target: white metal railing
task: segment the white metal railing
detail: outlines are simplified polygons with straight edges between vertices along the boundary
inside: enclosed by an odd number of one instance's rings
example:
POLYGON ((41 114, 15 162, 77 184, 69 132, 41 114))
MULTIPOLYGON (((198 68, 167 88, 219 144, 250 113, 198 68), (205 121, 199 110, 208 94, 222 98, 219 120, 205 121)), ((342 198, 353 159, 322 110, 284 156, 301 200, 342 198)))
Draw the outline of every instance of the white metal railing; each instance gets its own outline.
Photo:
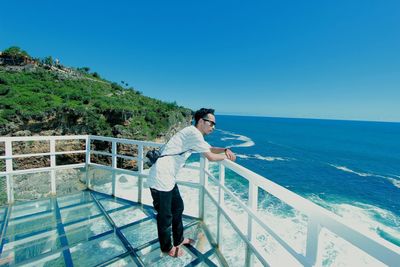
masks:
MULTIPOLYGON (((199 170, 199 183, 185 182, 179 181, 183 185, 199 189, 199 218, 205 219, 205 196, 209 197, 217 208, 218 217, 216 242, 219 246, 222 242, 222 227, 220 218, 223 214, 229 223, 246 245, 245 266, 251 266, 251 254, 254 254, 263 265, 269 265, 268 259, 254 247, 253 224, 257 223, 267 232, 289 253, 304 266, 311 266, 315 265, 319 247, 318 240, 320 229, 324 227, 336 234, 385 264, 389 266, 396 266, 400 261, 400 248, 385 240, 376 238, 370 234, 345 223, 340 217, 259 175, 233 162, 226 160, 219 163, 219 175, 218 179, 209 171, 208 162, 202 155, 200 159, 200 168, 191 168, 199 170), (296 252, 294 248, 280 237, 276 232, 257 216, 258 194, 258 189, 261 189, 308 216, 306 247, 305 255, 296 252), (229 190, 225 183, 225 177, 226 169, 233 171, 248 181, 248 200, 246 204, 229 190), (235 221, 230 217, 224 202, 224 193, 230 196, 244 211, 247 217, 247 233, 243 234, 238 225, 242 222, 235 221), (218 197, 214 198, 209 185, 209 179, 218 187, 218 197)), ((44 171, 51 171, 51 191, 56 195, 56 187, 55 170, 63 168, 86 167, 86 174, 88 173, 88 166, 92 166, 112 171, 112 187, 111 194, 116 195, 116 170, 138 176, 138 202, 142 202, 143 188, 143 178, 148 177, 144 172, 144 153, 146 148, 161 147, 160 143, 97 136, 81 135, 79 136, 41 136, 19 137, 0 137, 0 144, 4 142, 5 154, 0 156, 0 160, 5 160, 6 172, 0 172, 0 176, 5 176, 7 181, 7 194, 9 203, 14 202, 12 176, 16 174, 44 171), (51 151, 42 153, 32 153, 20 155, 13 155, 13 142, 20 141, 49 141, 51 151), (50 156, 50 167, 38 168, 27 170, 13 170, 13 159, 34 156, 50 156), (60 154, 85 153, 85 163, 63 166, 57 166, 55 157, 60 154), (67 151, 56 151, 56 143, 60 140, 85 140, 85 150, 67 151), (117 158, 137 161, 137 170, 128 170, 117 168, 117 158), (119 144, 137 146, 136 156, 129 156, 118 153, 117 148, 119 144), (91 145, 93 141, 111 142, 111 152, 93 150, 91 145), (111 167, 91 162, 91 155, 99 155, 111 157, 111 167)), ((86 175, 86 181, 88 187, 92 188, 90 176, 86 175)))
POLYGON ((0 176, 6 176, 7 197, 8 203, 14 203, 14 196, 13 175, 38 172, 48 171, 50 172, 51 188, 51 193, 56 195, 56 170, 66 168, 75 168, 84 167, 86 163, 64 165, 62 166, 57 166, 56 161, 56 156, 59 155, 73 154, 86 153, 86 150, 60 151, 56 151, 56 141, 69 140, 83 140, 87 143, 88 135, 79 135, 75 136, 35 136, 13 137, 0 137, 0 143, 4 143, 5 152, 4 155, 0 155, 0 160, 5 160, 5 171, 0 171, 0 176), (36 153, 16 154, 13 153, 13 142, 25 142, 44 141, 49 142, 49 152, 36 153), (50 156, 50 166, 31 169, 18 170, 14 170, 13 162, 16 159, 34 157, 42 157, 45 156, 50 156))
MULTIPOLYGON (((232 221, 235 229, 247 245, 248 249, 246 253, 246 266, 250 265, 250 252, 257 251, 252 244, 253 239, 252 222, 256 222, 277 241, 297 260, 304 266, 314 266, 316 263, 317 253, 319 248, 318 239, 321 227, 324 227, 388 266, 397 266, 400 262, 400 247, 397 246, 381 238, 377 238, 366 232, 344 222, 342 218, 302 197, 271 181, 233 162, 226 160, 219 163, 219 179, 215 178, 209 171, 207 167, 208 164, 206 159, 202 158, 200 173, 205 192, 217 207, 219 212, 223 212, 228 217, 227 209, 223 202, 224 198, 223 193, 228 194, 246 213, 248 221, 248 230, 245 236, 239 229, 240 222, 232 221), (270 194, 309 217, 308 221, 306 245, 306 251, 305 255, 299 254, 273 230, 263 221, 257 215, 258 191, 259 188, 270 194), (225 185, 225 169, 229 169, 246 179, 249 183, 248 190, 248 201, 247 205, 230 191, 225 185), (215 199, 209 190, 208 179, 211 179, 218 188, 218 199, 215 199)), ((259 259, 264 265, 268 265, 268 259, 263 258, 258 251, 256 254, 259 259)), ((221 224, 218 218, 217 232, 221 231, 221 224)), ((217 243, 221 242, 218 234, 217 239, 217 243)))

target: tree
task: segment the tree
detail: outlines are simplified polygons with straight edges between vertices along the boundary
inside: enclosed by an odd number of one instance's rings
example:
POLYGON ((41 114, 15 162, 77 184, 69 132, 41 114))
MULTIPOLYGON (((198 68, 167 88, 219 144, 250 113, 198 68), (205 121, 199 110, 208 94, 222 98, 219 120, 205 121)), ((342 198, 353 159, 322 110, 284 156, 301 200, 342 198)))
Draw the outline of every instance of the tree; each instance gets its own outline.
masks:
POLYGON ((52 66, 54 62, 52 57, 50 56, 46 57, 45 57, 42 62, 44 63, 42 64, 46 64, 52 66))
POLYGON ((86 73, 88 74, 90 70, 90 68, 88 67, 80 67, 82 68, 77 68, 77 70, 81 72, 86 73))
POLYGON ((16 46, 13 46, 3 51, 3 55, 11 60, 13 65, 22 63, 23 62, 25 58, 31 59, 31 57, 27 52, 16 46))

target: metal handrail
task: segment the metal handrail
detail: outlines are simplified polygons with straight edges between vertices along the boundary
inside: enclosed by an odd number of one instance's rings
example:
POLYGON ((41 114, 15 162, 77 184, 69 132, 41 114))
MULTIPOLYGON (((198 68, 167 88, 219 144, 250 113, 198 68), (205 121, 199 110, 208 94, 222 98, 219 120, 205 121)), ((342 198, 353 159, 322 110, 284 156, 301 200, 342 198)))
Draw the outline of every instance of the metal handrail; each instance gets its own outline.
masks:
MULTIPOLYGON (((321 227, 324 227, 339 236, 348 241, 371 256, 390 266, 396 266, 400 261, 400 247, 397 246, 381 238, 378 238, 367 232, 347 224, 342 218, 335 214, 292 192, 285 188, 251 171, 240 165, 228 160, 225 160, 220 163, 220 175, 227 168, 245 178, 249 183, 249 200, 247 205, 236 196, 223 184, 223 180, 219 181, 205 168, 200 170, 205 178, 204 184, 206 192, 218 205, 218 209, 226 210, 226 208, 213 198, 212 194, 207 189, 208 185, 207 178, 210 178, 219 189, 219 198, 221 198, 221 190, 228 194, 247 213, 250 223, 254 220, 266 231, 272 235, 292 256, 305 266, 315 266, 318 249, 318 238, 321 227), (306 255, 299 254, 277 234, 264 222, 259 219, 257 215, 257 196, 258 188, 260 188, 297 210, 308 216, 308 225, 306 251, 306 255)), ((245 242, 251 245, 251 225, 245 242)), ((203 163, 201 166, 208 165, 203 163)), ((204 157, 202 160, 207 161, 204 157)))

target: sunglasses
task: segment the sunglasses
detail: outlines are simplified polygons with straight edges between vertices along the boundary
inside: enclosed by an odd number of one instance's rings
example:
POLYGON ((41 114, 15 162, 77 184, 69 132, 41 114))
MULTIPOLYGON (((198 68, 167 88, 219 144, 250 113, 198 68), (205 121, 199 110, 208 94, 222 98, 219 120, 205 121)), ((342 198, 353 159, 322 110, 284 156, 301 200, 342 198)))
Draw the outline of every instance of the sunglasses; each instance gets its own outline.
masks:
POLYGON ((213 121, 203 118, 202 117, 203 120, 209 122, 211 127, 215 127, 216 125, 217 124, 213 121))

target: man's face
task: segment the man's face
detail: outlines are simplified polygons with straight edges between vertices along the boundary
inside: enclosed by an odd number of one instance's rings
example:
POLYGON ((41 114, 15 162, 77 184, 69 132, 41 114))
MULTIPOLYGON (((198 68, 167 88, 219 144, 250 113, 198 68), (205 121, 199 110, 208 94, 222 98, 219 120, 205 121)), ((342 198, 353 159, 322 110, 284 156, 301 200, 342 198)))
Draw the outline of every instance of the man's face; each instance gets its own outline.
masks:
POLYGON ((204 134, 202 135, 207 135, 211 133, 215 128, 215 116, 211 114, 208 114, 206 117, 199 120, 200 131, 204 134))

